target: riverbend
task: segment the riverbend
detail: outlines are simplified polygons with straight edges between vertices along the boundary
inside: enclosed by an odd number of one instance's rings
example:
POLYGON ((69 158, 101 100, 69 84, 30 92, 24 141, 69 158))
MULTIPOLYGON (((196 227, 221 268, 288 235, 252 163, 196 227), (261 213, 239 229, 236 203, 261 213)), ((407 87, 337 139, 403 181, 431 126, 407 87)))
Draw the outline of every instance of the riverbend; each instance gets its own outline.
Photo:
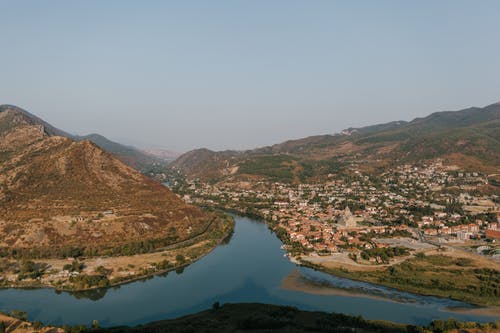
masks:
POLYGON ((415 295, 365 283, 339 278, 307 268, 298 266, 289 261, 281 247, 281 243, 265 224, 257 220, 235 215, 235 231, 229 242, 220 245, 208 255, 182 270, 113 288, 81 293, 55 292, 51 289, 6 289, 0 291, 0 310, 20 309, 28 312, 31 320, 38 320, 48 324, 87 324, 97 319, 102 326, 135 325, 161 319, 173 318, 208 308, 215 302, 254 302, 296 306, 305 310, 315 310, 360 315, 368 319, 380 319, 412 324, 427 324, 432 320, 453 317, 461 321, 493 321, 495 317, 480 315, 475 312, 450 312, 448 308, 471 308, 466 304, 448 299, 415 295), (308 281, 323 288, 341 289, 347 292, 312 292, 306 288, 289 288, 284 281, 292 275, 300 274, 302 282, 308 281))

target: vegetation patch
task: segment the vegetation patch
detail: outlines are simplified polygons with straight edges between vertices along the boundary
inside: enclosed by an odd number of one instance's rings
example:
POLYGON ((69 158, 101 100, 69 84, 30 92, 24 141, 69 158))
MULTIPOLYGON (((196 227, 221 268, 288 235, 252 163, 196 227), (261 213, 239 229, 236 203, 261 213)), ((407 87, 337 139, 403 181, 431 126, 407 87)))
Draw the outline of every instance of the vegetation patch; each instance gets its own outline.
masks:
POLYGON ((500 271, 494 269, 474 267, 472 260, 465 258, 454 258, 443 255, 434 255, 428 256, 420 255, 387 268, 370 271, 355 271, 339 268, 325 268, 309 263, 304 264, 319 270, 325 270, 334 275, 383 285, 397 289, 419 294, 447 297, 472 304, 487 306, 500 306, 500 271))

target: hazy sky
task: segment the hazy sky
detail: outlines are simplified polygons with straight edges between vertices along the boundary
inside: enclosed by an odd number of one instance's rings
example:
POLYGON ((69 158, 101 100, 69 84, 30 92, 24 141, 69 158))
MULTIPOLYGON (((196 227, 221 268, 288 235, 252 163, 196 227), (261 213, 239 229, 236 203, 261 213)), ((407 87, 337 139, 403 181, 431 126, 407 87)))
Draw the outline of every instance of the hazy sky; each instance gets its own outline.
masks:
POLYGON ((0 0, 0 103, 15 104, 28 110, 62 129, 79 134, 97 132, 112 139, 141 146, 156 146, 181 151, 201 147, 216 149, 255 147, 316 134, 334 133, 351 126, 360 126, 395 120, 407 120, 436 111, 486 105, 500 100, 500 1, 337 1, 293 0, 199 1, 46 1, 0 0))

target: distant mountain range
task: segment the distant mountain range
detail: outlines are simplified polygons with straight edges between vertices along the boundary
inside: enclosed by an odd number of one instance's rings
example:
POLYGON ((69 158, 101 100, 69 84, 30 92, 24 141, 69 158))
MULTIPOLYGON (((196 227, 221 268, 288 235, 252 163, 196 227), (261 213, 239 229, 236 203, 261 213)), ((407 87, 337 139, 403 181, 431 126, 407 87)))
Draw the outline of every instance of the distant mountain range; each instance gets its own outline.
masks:
POLYGON ((224 181, 258 179, 267 179, 291 182, 297 182, 325 177, 326 175, 346 171, 354 165, 368 172, 379 172, 392 165, 400 163, 410 163, 437 158, 441 158, 447 163, 457 165, 463 168, 495 173, 500 171, 500 102, 481 108, 474 107, 458 111, 437 112, 423 118, 417 118, 411 121, 398 121, 359 128, 349 128, 338 134, 313 136, 247 151, 228 151, 216 152, 205 149, 194 150, 184 154, 171 164, 171 167, 182 172, 190 178, 198 178, 211 181, 224 181))
POLYGON ((171 162, 178 158, 181 154, 177 152, 169 150, 163 149, 153 148, 149 148, 151 149, 143 149, 143 152, 150 155, 154 156, 164 161, 171 162))
POLYGON ((48 135, 66 137, 76 141, 80 141, 89 140, 104 150, 113 154, 126 164, 140 171, 144 170, 151 166, 152 164, 170 162, 179 156, 174 153, 166 156, 159 154, 155 154, 154 151, 149 152, 130 146, 121 144, 110 140, 99 134, 91 134, 82 136, 74 135, 59 129, 49 124, 38 117, 23 109, 12 105, 0 105, 0 112, 3 110, 13 110, 26 116, 33 124, 37 124, 43 126, 45 131, 48 135))
POLYGON ((170 161, 159 156, 151 154, 147 152, 131 146, 121 144, 110 140, 99 134, 91 134, 83 136, 71 136, 72 140, 79 141, 89 140, 104 150, 110 152, 126 164, 140 171, 147 169, 150 166, 156 163, 163 163, 170 161))
MULTIPOLYGON (((30 257, 51 256, 60 256, 75 248, 84 248, 91 254, 98 250, 133 244, 147 244, 148 249, 189 238, 189 234, 199 232, 212 221, 212 216, 198 208, 186 204, 165 187, 144 176, 89 140, 80 136, 76 142, 71 135, 54 127, 28 112, 12 106, 0 106, 0 256, 18 256, 22 253, 29 253, 30 257)), ((116 150, 124 156, 130 153, 129 149, 98 136, 91 136, 109 150, 116 150)))

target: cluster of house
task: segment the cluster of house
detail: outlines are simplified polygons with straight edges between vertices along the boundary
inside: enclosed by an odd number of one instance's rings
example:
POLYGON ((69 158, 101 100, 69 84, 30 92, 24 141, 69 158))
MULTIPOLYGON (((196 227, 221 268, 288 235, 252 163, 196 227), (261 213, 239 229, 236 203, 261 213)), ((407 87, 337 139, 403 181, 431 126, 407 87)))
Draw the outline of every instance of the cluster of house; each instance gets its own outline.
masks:
POLYGON ((73 271, 63 270, 58 272, 44 276, 41 278, 41 282, 46 284, 50 284, 58 281, 65 280, 71 277, 75 277, 81 274, 80 273, 75 271, 73 271))
POLYGON ((479 219, 472 223, 448 226, 441 220, 433 221, 432 218, 424 217, 422 221, 418 222, 418 226, 423 229, 424 234, 430 236, 454 236, 459 240, 477 239, 482 237, 489 238, 500 238, 498 231, 498 222, 485 222, 479 219))
POLYGON ((387 237, 393 234, 400 235, 404 233, 418 237, 419 232, 427 236, 445 237, 449 239, 463 241, 473 238, 485 237, 498 238, 498 221, 500 217, 500 207, 498 194, 485 195, 476 189, 487 184, 487 177, 477 172, 466 173, 448 169, 442 165, 440 160, 422 166, 403 165, 388 171, 375 179, 355 169, 348 178, 329 177, 327 182, 319 184, 292 184, 256 182, 249 186, 221 185, 217 186, 195 181, 190 181, 183 190, 185 200, 206 205, 213 205, 245 212, 250 209, 285 230, 291 242, 299 243, 306 249, 317 252, 335 252, 347 245, 367 249, 377 244, 368 238, 382 234, 387 237))
POLYGON ((279 221, 278 227, 284 228, 288 233, 290 241, 298 243, 307 251, 314 252, 321 254, 327 254, 342 251, 348 248, 353 248, 370 249, 377 246, 370 238, 374 235, 388 237, 406 230, 406 226, 368 225, 362 224, 363 220, 358 216, 353 215, 349 207, 347 207, 343 210, 336 210, 328 214, 318 214, 312 218, 308 218, 303 216, 289 215, 285 212, 279 212, 272 216, 279 221))

